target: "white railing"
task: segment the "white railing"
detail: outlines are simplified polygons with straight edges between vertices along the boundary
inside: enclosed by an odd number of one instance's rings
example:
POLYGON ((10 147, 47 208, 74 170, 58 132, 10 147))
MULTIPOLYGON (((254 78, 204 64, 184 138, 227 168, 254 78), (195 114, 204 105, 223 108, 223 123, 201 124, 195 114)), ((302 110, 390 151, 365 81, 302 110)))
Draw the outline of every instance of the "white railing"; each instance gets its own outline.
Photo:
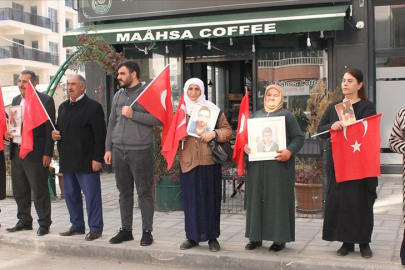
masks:
POLYGON ((319 65, 319 66, 324 64, 323 58, 321 57, 298 57, 296 58, 289 58, 278 60, 258 60, 258 67, 259 69, 270 68, 278 68, 292 66, 314 65, 319 65))

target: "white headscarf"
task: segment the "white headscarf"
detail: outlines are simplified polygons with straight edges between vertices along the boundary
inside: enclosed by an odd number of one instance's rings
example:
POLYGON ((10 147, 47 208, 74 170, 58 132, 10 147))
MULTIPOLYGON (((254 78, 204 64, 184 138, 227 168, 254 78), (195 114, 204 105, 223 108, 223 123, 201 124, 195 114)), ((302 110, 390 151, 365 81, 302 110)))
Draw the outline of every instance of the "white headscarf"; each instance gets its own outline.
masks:
POLYGON ((207 100, 204 93, 205 89, 203 81, 197 78, 189 78, 191 79, 187 80, 185 84, 183 89, 184 93, 184 99, 186 106, 186 111, 187 115, 191 116, 194 106, 197 102, 213 106, 218 108, 215 104, 207 100), (198 85, 201 90, 201 94, 196 101, 192 101, 187 95, 187 91, 190 85, 198 85))

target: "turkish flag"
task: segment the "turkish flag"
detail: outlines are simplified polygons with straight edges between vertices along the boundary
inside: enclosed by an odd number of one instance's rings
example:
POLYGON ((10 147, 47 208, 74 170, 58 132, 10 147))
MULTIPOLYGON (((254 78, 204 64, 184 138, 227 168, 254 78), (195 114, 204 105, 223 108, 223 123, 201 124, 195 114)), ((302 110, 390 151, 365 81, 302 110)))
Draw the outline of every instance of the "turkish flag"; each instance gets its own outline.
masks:
POLYGON ((173 110, 171 98, 170 76, 170 72, 169 65, 167 65, 158 76, 156 76, 153 80, 140 95, 136 101, 145 108, 149 113, 153 115, 162 122, 163 126, 162 135, 162 143, 164 142, 168 133, 169 127, 173 118, 173 110))
POLYGON ((7 130, 6 117, 7 119, 2 94, 1 85, 0 87, 0 136, 2 137, 0 140, 0 151, 4 150, 4 134, 7 130))
POLYGON ((337 183, 345 181, 362 179, 368 177, 375 177, 381 175, 380 166, 380 146, 381 142, 380 133, 380 127, 381 113, 356 121, 355 123, 345 127, 339 131, 330 130, 333 156, 336 179, 337 183))
POLYGON ((237 165, 237 172, 240 176, 245 174, 244 167, 244 147, 248 142, 247 120, 250 116, 249 109, 249 96, 248 89, 246 86, 246 93, 241 102, 240 110, 239 111, 238 122, 237 135, 234 147, 233 155, 232 159, 237 165))
POLYGON ((162 145, 162 149, 161 153, 165 158, 167 162, 167 171, 172 167, 174 158, 177 152, 178 146, 180 140, 187 136, 186 117, 184 97, 184 92, 183 92, 174 116, 169 129, 168 135, 165 141, 162 145))
POLYGON ((32 151, 34 143, 33 136, 33 129, 44 123, 49 119, 44 107, 32 85, 30 80, 26 88, 24 108, 22 135, 20 151, 19 155, 21 159, 24 159, 28 153, 32 151))

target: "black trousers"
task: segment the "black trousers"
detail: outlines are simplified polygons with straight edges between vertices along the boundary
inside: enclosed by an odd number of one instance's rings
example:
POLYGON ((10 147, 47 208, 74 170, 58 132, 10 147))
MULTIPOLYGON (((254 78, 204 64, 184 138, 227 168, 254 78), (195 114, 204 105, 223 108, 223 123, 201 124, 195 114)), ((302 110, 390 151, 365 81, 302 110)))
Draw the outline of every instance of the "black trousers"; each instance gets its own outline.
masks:
POLYGON ((4 151, 0 151, 0 200, 2 200, 6 198, 6 169, 5 162, 4 151))
POLYGON ((51 205, 48 184, 48 167, 43 167, 42 160, 39 162, 33 162, 19 157, 19 147, 13 147, 13 158, 11 161, 11 170, 13 194, 17 204, 17 218, 19 219, 19 223, 26 225, 31 225, 33 220, 31 213, 31 189, 34 196, 34 204, 38 217, 38 221, 39 225, 48 227, 52 224, 51 217, 51 205))

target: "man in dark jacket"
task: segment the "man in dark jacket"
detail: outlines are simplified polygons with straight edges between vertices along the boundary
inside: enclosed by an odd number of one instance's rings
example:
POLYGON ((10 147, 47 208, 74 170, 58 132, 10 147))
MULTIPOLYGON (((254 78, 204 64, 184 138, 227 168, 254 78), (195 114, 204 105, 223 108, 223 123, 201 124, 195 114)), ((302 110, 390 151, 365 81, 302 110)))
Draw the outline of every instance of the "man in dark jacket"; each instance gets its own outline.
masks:
MULTIPOLYGON (((4 136, 6 140, 12 139, 10 149, 11 171, 13 194, 17 204, 17 214, 18 222, 14 227, 5 229, 9 232, 13 232, 25 230, 32 230, 32 225, 33 219, 31 215, 31 189, 34 197, 34 203, 38 218, 39 228, 37 232, 38 237, 49 233, 49 228, 51 224, 51 206, 48 185, 48 173, 50 164, 54 149, 54 143, 51 137, 52 124, 48 121, 33 129, 33 151, 29 152, 23 160, 19 156, 22 136, 13 136, 8 130, 4 136)), ((36 76, 34 72, 29 70, 24 70, 19 74, 18 86, 21 94, 12 99, 12 106, 24 106, 25 100, 26 87, 30 79, 33 86, 36 87, 36 76)), ((36 92, 52 122, 54 122, 55 116, 55 109, 54 100, 48 95, 36 92)))
POLYGON ((57 123, 58 131, 52 131, 52 138, 58 141, 58 147, 60 162, 60 170, 63 174, 65 200, 70 216, 71 226, 69 230, 59 233, 62 236, 70 236, 85 233, 85 226, 81 190, 85 196, 90 232, 86 235, 85 240, 89 241, 97 239, 102 235, 103 229, 102 201, 101 196, 100 171, 105 150, 104 145, 106 134, 106 128, 104 118, 104 113, 101 105, 97 102, 91 99, 84 93, 86 86, 85 79, 80 75, 73 75, 68 82, 68 92, 70 99, 62 103, 59 108, 57 123))

